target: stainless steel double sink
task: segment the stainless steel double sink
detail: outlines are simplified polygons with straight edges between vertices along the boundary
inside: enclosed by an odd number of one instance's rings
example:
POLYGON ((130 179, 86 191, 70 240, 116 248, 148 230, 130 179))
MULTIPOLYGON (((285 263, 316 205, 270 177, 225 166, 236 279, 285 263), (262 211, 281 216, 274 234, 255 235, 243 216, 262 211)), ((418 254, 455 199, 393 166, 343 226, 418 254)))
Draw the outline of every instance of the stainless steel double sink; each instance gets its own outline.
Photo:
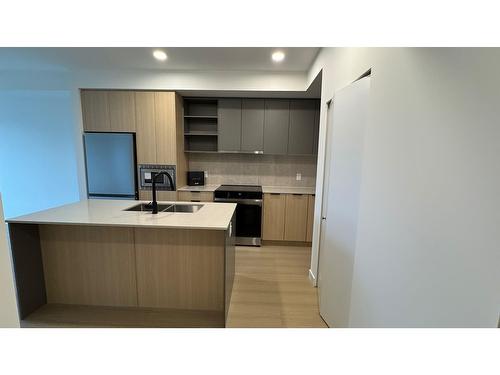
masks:
MULTIPOLYGON (((163 212, 192 213, 196 212, 204 206, 201 204, 158 204, 158 213, 163 212)), ((142 204, 135 205, 123 210, 126 211, 137 211, 150 212, 152 211, 152 207, 151 203, 140 203, 142 204)))

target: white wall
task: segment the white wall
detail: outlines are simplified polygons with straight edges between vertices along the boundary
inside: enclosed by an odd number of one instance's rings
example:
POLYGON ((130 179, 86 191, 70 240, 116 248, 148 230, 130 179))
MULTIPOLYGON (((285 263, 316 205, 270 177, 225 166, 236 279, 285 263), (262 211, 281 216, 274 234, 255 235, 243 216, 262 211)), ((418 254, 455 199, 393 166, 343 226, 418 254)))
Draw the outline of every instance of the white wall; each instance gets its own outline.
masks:
POLYGON ((70 91, 54 90, 43 91, 23 90, 2 90, 0 94, 0 190, 3 194, 5 217, 12 217, 79 200, 79 189, 75 149, 77 140, 72 112, 72 100, 70 91))
MULTIPOLYGON (((335 91, 351 82, 368 69, 372 67, 372 82, 370 96, 370 114, 366 132, 360 202, 357 244, 351 295, 350 326, 374 327, 497 327, 500 309, 500 200, 498 196, 500 185, 500 109, 498 103, 500 91, 500 49, 369 49, 328 48, 321 51, 309 73, 310 81, 322 68, 323 72, 322 103, 334 96, 335 91)), ((321 120, 317 193, 315 224, 319 224, 326 115, 323 104, 321 120)), ((314 242, 311 270, 315 276, 317 271, 319 225, 315 225, 314 242)))
POLYGON ((19 327, 19 322, 14 285, 13 279, 12 264, 7 242, 6 227, 4 220, 1 193, 0 195, 0 328, 12 327, 19 327))

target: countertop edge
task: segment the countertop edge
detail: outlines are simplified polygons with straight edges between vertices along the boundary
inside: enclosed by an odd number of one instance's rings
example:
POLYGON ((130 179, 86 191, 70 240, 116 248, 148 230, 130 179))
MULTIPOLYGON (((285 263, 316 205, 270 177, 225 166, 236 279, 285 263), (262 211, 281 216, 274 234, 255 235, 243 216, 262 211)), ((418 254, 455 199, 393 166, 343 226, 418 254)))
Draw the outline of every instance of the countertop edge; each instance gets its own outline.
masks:
POLYGON ((106 223, 98 223, 76 222, 72 222, 66 221, 62 222, 50 221, 45 222, 41 221, 9 220, 5 220, 6 223, 11 224, 27 224, 50 225, 64 225, 87 226, 98 226, 115 227, 136 228, 169 229, 183 229, 206 230, 213 230, 224 231, 228 229, 229 223, 226 227, 216 226, 211 227, 201 226, 195 226, 181 225, 177 226, 169 225, 162 225, 140 224, 134 225, 128 224, 106 223))

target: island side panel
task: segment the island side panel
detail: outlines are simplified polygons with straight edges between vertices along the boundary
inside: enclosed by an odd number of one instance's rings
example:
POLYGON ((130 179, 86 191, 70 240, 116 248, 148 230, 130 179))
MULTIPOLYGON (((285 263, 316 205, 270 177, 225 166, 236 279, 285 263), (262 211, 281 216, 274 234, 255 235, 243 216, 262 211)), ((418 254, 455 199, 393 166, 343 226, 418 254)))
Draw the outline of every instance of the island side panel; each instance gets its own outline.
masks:
POLYGON ((225 231, 193 229, 175 229, 135 228, 138 298, 139 306, 144 307, 216 311, 221 312, 221 319, 224 319, 224 291, 225 231))
POLYGON ((226 323, 228 314, 231 298, 235 272, 235 237, 236 219, 236 215, 234 214, 231 220, 230 225, 228 229, 225 233, 225 317, 226 323))
POLYGON ((29 224, 9 223, 9 234, 17 294, 18 309, 20 321, 39 308, 47 303, 46 290, 45 285, 39 234, 39 228, 37 224, 29 224))
POLYGON ((48 303, 111 306, 137 306, 137 295, 134 240, 133 228, 102 226, 59 225, 40 225, 40 236, 46 284, 48 303))

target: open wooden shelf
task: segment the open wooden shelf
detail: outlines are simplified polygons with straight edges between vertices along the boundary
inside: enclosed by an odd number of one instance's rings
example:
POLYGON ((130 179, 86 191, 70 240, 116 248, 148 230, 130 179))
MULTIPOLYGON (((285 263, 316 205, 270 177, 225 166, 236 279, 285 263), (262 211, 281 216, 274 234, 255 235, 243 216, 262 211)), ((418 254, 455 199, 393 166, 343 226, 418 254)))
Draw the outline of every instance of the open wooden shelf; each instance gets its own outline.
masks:
POLYGON ((147 328, 224 328, 224 313, 215 311, 204 311, 126 307, 85 306, 80 305, 46 304, 21 321, 21 328, 80 327, 147 328))

